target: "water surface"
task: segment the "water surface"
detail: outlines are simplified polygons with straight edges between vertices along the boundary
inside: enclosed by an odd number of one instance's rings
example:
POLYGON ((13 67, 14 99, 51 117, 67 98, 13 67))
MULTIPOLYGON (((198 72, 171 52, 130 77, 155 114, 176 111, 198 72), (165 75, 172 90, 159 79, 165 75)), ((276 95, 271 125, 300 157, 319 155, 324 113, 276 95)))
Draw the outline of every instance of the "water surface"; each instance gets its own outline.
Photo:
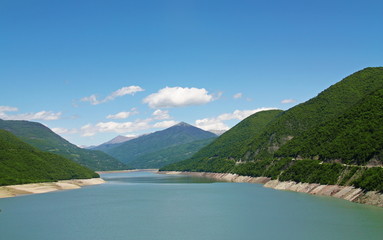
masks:
POLYGON ((383 239, 383 208, 367 206, 327 197, 319 197, 305 194, 267 189, 258 184, 234 183, 221 183, 206 179, 187 176, 160 175, 146 172, 134 172, 132 173, 115 173, 101 175, 107 182, 106 184, 86 187, 81 189, 3 199, 0 200, 0 239, 15 240, 149 240, 189 240, 204 239, 209 240, 246 239, 383 239))

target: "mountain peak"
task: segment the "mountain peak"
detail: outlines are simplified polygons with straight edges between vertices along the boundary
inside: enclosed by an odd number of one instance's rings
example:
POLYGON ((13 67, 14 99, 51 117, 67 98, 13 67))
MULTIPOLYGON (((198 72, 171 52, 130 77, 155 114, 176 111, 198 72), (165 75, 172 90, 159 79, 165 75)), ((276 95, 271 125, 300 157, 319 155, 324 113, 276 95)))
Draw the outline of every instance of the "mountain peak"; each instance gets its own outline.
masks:
POLYGON ((133 139, 137 137, 127 137, 125 136, 119 135, 117 136, 111 140, 105 143, 106 144, 113 144, 122 143, 133 139))
POLYGON ((173 126, 177 126, 188 127, 193 126, 189 124, 184 122, 181 122, 173 126))

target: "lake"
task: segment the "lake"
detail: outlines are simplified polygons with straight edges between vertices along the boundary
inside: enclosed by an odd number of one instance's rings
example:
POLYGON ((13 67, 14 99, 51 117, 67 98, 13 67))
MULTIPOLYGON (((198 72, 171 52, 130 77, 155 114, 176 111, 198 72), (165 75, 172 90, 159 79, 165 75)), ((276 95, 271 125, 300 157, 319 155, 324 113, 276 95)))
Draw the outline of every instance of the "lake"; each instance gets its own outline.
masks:
POLYGON ((349 202, 333 198, 313 196, 306 194, 268 189, 259 184, 214 182, 212 180, 188 176, 155 174, 148 172, 102 174, 102 178, 109 181, 105 184, 86 187, 81 189, 0 199, 0 239, 9 240, 150 240, 193 240, 202 239, 206 240, 257 239, 348 239, 383 239, 383 209, 349 202))

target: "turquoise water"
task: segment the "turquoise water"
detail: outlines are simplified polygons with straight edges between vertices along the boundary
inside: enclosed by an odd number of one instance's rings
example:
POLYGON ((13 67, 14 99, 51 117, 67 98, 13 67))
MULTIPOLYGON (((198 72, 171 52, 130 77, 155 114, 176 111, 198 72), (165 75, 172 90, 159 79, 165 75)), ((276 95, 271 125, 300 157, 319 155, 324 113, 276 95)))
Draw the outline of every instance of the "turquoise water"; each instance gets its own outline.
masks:
POLYGON ((136 172, 132 173, 117 173, 101 175, 109 182, 102 185, 85 187, 81 189, 9 198, 0 200, 0 239, 9 240, 139 240, 189 240, 204 239, 208 240, 245 239, 383 239, 383 209, 348 202, 331 198, 313 196, 305 194, 268 189, 257 184, 235 183, 220 183, 205 179, 182 176, 161 175, 145 172, 136 172))

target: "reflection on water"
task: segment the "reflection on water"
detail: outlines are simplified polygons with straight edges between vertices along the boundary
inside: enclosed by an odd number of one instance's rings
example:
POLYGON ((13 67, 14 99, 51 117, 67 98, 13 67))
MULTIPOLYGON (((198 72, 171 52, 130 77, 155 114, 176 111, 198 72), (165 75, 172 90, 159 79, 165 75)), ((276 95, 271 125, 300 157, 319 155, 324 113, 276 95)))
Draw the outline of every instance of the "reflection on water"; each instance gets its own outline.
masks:
POLYGON ((197 177, 182 175, 172 175, 158 174, 154 175, 148 172, 133 172, 129 174, 123 173, 102 174, 101 177, 109 183, 114 184, 112 183, 117 183, 122 184, 120 183, 135 184, 186 184, 207 183, 213 183, 218 181, 208 178, 197 177))

